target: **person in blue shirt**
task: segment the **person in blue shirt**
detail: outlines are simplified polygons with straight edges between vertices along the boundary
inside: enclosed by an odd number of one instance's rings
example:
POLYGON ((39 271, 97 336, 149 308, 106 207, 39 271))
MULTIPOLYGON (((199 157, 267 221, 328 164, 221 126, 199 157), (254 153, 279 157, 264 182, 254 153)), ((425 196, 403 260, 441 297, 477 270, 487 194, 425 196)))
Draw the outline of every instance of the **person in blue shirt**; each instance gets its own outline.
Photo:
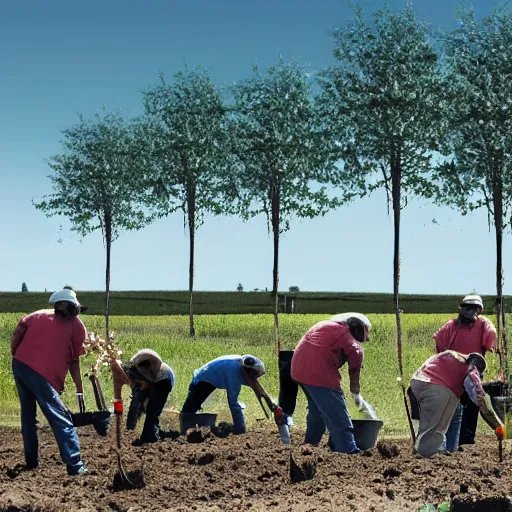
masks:
POLYGON ((181 410, 182 413, 196 413, 201 407, 203 403, 216 388, 225 389, 234 424, 233 434, 242 434, 246 432, 245 422, 242 408, 238 400, 242 385, 250 386, 258 396, 257 379, 265 373, 265 367, 263 362, 254 356, 250 355, 225 355, 210 361, 200 368, 194 371, 192 380, 189 386, 188 394, 181 410))

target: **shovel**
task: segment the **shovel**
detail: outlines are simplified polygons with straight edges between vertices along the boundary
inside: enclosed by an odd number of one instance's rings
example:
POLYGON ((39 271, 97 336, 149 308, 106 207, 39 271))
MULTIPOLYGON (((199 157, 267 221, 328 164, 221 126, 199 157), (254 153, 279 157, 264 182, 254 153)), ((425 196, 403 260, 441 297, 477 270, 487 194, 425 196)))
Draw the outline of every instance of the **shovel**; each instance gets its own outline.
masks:
POLYGON ((270 415, 267 411, 263 403, 265 401, 270 411, 274 416, 274 418, 279 430, 281 441, 287 445, 291 443, 288 425, 286 421, 286 418, 281 408, 275 404, 258 381, 258 380, 250 376, 247 376, 248 383, 254 392, 267 419, 270 419, 270 415))
POLYGON ((119 474, 121 478, 122 483, 127 487, 131 488, 135 488, 135 484, 131 481, 126 472, 123 466, 121 459, 121 425, 123 410, 123 404, 122 399, 114 399, 114 411, 116 418, 116 429, 117 461, 119 474))
POLYGON ((116 434, 117 456, 117 463, 120 477, 123 485, 128 488, 136 488, 135 484, 129 478, 123 466, 121 459, 121 426, 123 411, 122 393, 121 392, 123 384, 130 381, 122 369, 118 364, 115 359, 111 360, 111 365, 114 381, 114 412, 116 419, 116 434))

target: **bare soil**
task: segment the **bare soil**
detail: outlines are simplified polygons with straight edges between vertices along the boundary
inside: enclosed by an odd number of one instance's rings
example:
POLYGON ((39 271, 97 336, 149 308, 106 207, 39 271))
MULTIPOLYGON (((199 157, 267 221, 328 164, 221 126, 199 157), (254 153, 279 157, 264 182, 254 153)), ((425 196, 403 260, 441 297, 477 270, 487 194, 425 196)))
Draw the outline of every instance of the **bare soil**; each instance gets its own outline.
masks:
POLYGON ((140 479, 141 488, 124 491, 120 485, 113 432, 106 438, 98 436, 91 427, 81 427, 79 432, 83 456, 90 473, 81 477, 68 477, 51 432, 47 427, 40 428, 40 467, 29 472, 23 469, 23 450, 21 434, 18 429, 0 428, 0 511, 67 511, 115 511, 119 512, 215 510, 286 511, 416 511, 426 503, 437 504, 449 500, 453 511, 460 512, 475 510, 498 511, 512 510, 506 495, 512 494, 512 455, 505 450, 504 462, 498 463, 497 443, 492 436, 479 438, 478 443, 455 454, 435 456, 427 461, 414 455, 408 440, 386 440, 375 449, 355 455, 334 454, 324 446, 318 448, 302 445, 302 432, 292 432, 293 448, 281 445, 277 431, 268 425, 254 429, 246 435, 221 438, 211 435, 199 443, 188 443, 185 437, 134 448, 130 443, 136 437, 132 431, 123 434, 122 465, 129 475, 140 479))

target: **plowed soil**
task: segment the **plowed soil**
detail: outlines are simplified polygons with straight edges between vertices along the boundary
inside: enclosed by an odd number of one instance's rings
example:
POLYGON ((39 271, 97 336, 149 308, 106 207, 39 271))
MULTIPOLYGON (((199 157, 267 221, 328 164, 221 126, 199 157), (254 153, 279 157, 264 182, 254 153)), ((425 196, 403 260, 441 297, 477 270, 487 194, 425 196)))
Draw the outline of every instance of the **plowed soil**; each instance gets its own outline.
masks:
POLYGON ((38 470, 22 471, 23 451, 20 430, 0 428, 0 511, 115 511, 119 512, 154 511, 229 510, 272 511, 415 511, 425 503, 437 504, 450 500, 455 511, 480 510, 495 511, 511 509, 506 496, 512 492, 512 454, 505 453, 504 462, 498 463, 497 442, 491 437, 481 437, 476 444, 450 456, 441 454, 427 460, 414 456, 408 440, 386 440, 383 447, 354 455, 333 454, 324 446, 317 448, 302 445, 302 433, 295 431, 292 435, 295 477, 308 476, 308 480, 294 483, 290 477, 290 449, 280 443, 278 433, 269 426, 254 429, 246 435, 221 438, 210 436, 201 444, 188 443, 184 437, 135 448, 130 443, 135 437, 131 431, 123 434, 122 463, 128 472, 143 470, 144 487, 136 490, 114 490, 113 485, 118 466, 112 433, 106 438, 99 437, 91 427, 79 428, 83 456, 90 473, 81 477, 68 477, 62 463, 51 431, 45 426, 39 430, 41 461, 38 470))

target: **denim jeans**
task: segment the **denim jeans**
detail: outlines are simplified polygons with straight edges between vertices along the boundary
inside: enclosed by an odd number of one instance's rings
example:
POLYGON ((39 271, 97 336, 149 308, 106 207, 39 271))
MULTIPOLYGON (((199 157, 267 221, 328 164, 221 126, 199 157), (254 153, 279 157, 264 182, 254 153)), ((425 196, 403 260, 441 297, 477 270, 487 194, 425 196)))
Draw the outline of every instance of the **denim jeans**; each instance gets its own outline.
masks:
POLYGON ((38 404, 51 427, 58 445, 61 457, 67 468, 68 474, 75 475, 83 464, 81 458, 79 440, 69 412, 64 405, 57 391, 51 386, 47 380, 28 366, 13 358, 12 363, 12 369, 19 397, 21 409, 21 423, 24 446, 25 459, 28 466, 36 467, 38 463, 38 452, 37 421, 36 416, 37 412, 36 403, 38 404))
POLYGON ((302 385, 308 401, 307 426, 305 442, 314 445, 319 444, 323 435, 327 429, 330 435, 329 445, 332 451, 342 453, 357 453, 359 450, 355 442, 353 431, 353 425, 348 411, 343 392, 339 389, 334 389, 316 386, 302 385))
POLYGON ((462 420, 464 408, 459 402, 453 416, 448 429, 446 433, 446 438, 445 442, 442 447, 441 450, 445 449, 449 452, 454 452, 458 450, 459 446, 459 440, 461 429, 462 420))

